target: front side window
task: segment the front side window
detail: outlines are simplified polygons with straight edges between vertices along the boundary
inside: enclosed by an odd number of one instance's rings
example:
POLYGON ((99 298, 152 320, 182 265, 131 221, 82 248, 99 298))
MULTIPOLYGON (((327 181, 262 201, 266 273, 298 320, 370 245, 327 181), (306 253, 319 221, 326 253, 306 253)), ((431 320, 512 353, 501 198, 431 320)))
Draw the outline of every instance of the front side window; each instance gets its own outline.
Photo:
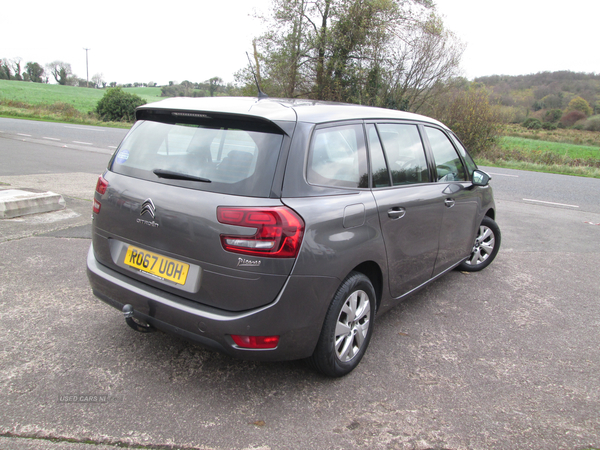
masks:
POLYGON ((428 169, 423 146, 417 126, 409 124, 378 124, 377 126, 383 145, 385 153, 392 177, 392 181, 394 185, 401 185, 425 182, 429 181, 428 169))
POLYGON ((138 124, 125 139, 111 162, 110 169, 117 173, 162 183, 222 193, 262 197, 269 195, 271 185, 283 136, 279 134, 248 130, 232 127, 209 127, 198 124, 177 124, 147 121, 138 124))
POLYGON ((456 181, 466 181, 466 173, 463 165, 453 145, 446 135, 440 130, 436 128, 425 127, 426 133, 429 140, 435 161, 437 181, 441 182, 456 181))
POLYGON ((466 150, 460 141, 456 136, 452 135, 452 139, 456 147, 463 158, 468 171, 469 176, 472 176, 473 172, 477 169, 477 166, 470 155, 466 150))
POLYGON ((366 152, 362 125, 345 125, 318 129, 314 132, 309 152, 307 172, 307 179, 310 184, 339 187, 358 188, 368 188, 368 178, 366 152))

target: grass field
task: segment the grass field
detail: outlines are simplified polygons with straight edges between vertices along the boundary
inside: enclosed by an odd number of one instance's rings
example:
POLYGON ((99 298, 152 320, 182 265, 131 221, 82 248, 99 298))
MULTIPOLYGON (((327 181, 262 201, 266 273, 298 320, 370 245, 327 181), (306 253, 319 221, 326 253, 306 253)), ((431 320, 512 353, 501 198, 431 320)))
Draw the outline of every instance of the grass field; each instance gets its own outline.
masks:
MULTIPOLYGON (((33 83, 29 82, 0 80, 0 100, 10 100, 33 105, 38 105, 43 104, 50 105, 59 102, 71 105, 77 110, 83 113, 87 113, 94 110, 98 101, 102 98, 106 91, 102 89, 92 89, 69 86, 62 86, 54 84, 33 83)), ((154 102, 160 100, 160 96, 161 92, 160 88, 123 88, 124 91, 138 95, 148 102, 154 102)))
POLYGON ((507 150, 518 150, 529 153, 539 153, 548 152, 572 159, 593 159, 600 160, 600 146, 581 145, 559 142, 542 141, 533 139, 505 136, 500 139, 500 148, 507 150))
MULTIPOLYGON (((574 144, 567 142, 554 142, 535 139, 510 136, 503 136, 496 147, 475 159, 478 164, 517 169, 600 178, 600 146, 574 144)), ((559 140, 564 141, 573 140, 577 142, 583 138, 590 139, 586 133, 575 130, 560 130, 557 134, 559 140)))

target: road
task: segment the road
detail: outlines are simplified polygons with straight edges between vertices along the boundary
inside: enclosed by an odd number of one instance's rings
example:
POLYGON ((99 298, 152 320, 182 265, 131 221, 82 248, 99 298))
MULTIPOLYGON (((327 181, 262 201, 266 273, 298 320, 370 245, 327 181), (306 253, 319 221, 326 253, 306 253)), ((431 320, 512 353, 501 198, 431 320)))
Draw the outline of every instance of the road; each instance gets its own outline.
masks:
POLYGON ((44 144, 72 148, 103 150, 107 153, 112 153, 129 130, 124 129, 46 122, 0 118, 0 137, 9 137, 19 139, 23 141, 40 141, 44 144))
MULTIPOLYGON (((497 199, 498 221, 504 235, 497 261, 480 273, 451 272, 377 320, 369 350, 358 368, 345 378, 330 381, 310 371, 302 362, 266 363, 237 361, 162 333, 140 334, 128 329, 120 313, 92 297, 85 274, 93 188, 109 157, 110 150, 119 140, 65 148, 33 137, 21 137, 0 120, 0 188, 16 187, 53 190, 66 196, 66 211, 0 221, 0 449, 105 450, 127 445, 142 448, 245 449, 573 449, 600 448, 600 286, 597 269, 600 264, 600 180, 488 168, 497 199)), ((91 142, 97 133, 78 130, 78 142, 91 142)), ((73 137, 60 128, 55 136, 63 142, 73 137)))

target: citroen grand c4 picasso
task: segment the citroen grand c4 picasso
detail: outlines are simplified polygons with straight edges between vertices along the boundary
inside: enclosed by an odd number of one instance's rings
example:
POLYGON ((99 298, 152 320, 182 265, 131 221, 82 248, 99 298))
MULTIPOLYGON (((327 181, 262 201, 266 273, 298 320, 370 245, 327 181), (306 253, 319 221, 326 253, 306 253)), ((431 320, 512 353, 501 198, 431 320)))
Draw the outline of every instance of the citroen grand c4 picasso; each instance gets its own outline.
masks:
POLYGON ((424 116, 378 108, 312 101, 246 98, 179 98, 148 104, 137 109, 135 125, 121 143, 97 183, 93 205, 93 237, 87 260, 88 275, 94 295, 124 313, 128 324, 139 331, 162 329, 238 358, 261 360, 306 359, 313 368, 327 376, 343 376, 358 366, 374 331, 375 317, 398 304, 405 297, 454 268, 477 272, 491 263, 500 248, 500 231, 495 221, 496 211, 488 174, 479 170, 455 134, 444 125, 424 116))

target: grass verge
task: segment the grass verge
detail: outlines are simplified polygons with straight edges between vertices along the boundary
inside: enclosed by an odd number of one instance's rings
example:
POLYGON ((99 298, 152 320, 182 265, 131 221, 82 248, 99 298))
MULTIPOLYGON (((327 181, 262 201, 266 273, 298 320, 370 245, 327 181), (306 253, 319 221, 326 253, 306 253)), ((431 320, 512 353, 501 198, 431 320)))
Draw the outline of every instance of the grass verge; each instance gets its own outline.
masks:
POLYGON ((600 147, 574 144, 566 142, 552 142, 520 137, 505 136, 500 139, 499 144, 490 150, 477 156, 476 160, 478 164, 506 168, 580 176, 600 178, 600 147))
POLYGON ((72 105, 61 102, 57 102, 52 104, 39 104, 33 105, 17 101, 0 99, 0 117, 45 121, 79 124, 123 128, 130 128, 133 124, 126 122, 105 122, 100 120, 92 113, 84 113, 74 108, 72 105))

